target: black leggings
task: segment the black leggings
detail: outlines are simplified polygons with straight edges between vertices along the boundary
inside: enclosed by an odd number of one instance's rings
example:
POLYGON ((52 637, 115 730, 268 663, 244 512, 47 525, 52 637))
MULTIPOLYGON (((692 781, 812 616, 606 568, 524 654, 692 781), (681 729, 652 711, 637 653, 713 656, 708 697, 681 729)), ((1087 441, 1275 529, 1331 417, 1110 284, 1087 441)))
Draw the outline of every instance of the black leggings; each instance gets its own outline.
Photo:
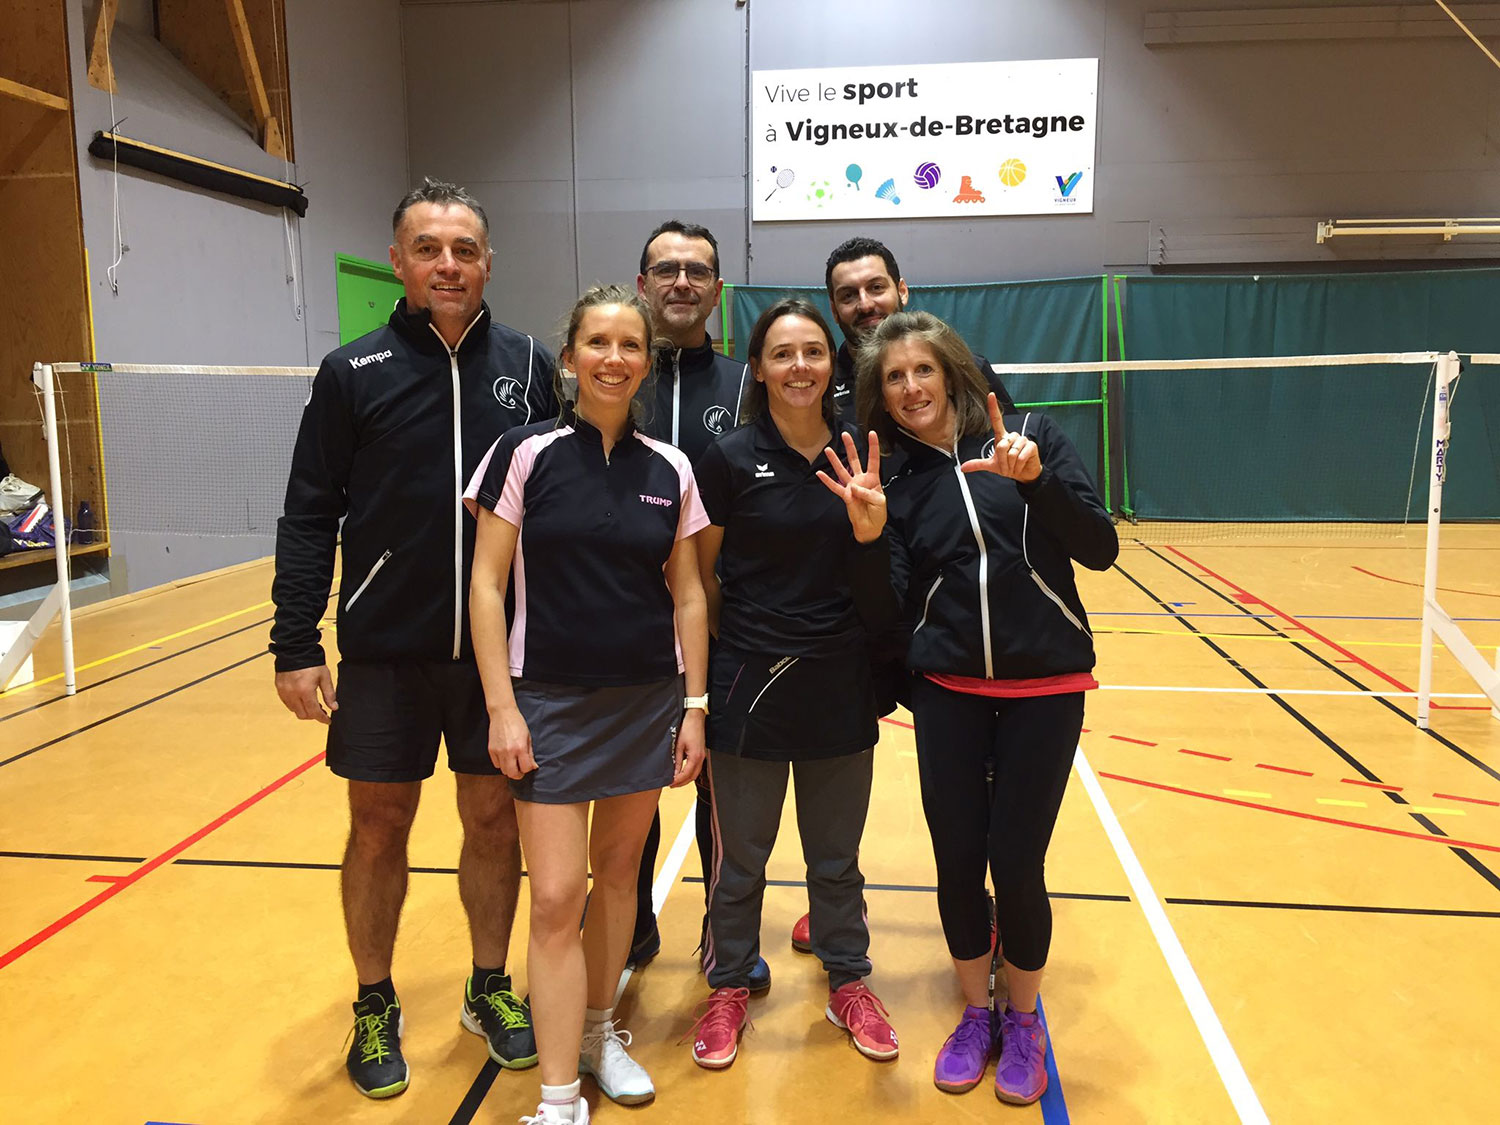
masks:
POLYGON ((1083 693, 1004 699, 951 692, 918 675, 911 688, 923 806, 937 862, 939 913, 951 956, 962 961, 984 956, 989 950, 989 907, 985 884, 986 864, 993 880, 999 932, 1007 961, 1025 972, 1044 968, 1050 943, 1052 922, 1044 875, 1045 856, 1069 775, 1083 720, 1083 693), (986 786, 990 766, 993 770, 993 787, 986 786))

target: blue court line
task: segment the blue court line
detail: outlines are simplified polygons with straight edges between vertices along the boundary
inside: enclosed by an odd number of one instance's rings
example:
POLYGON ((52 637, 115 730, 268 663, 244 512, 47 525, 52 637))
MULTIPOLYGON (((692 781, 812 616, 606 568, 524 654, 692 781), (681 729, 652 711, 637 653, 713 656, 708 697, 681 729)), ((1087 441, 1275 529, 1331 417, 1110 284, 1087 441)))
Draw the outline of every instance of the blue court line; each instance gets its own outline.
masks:
MULTIPOLYGON (((1194 618, 1278 619, 1280 615, 1261 613, 1226 613, 1196 612, 1185 614, 1177 614, 1159 611, 1089 611, 1089 617, 1116 616, 1147 617, 1173 617, 1186 616, 1194 618)), ((1336 620, 1421 622, 1420 616, 1382 616, 1315 614, 1298 614, 1298 620, 1336 620)), ((1455 617, 1454 621, 1487 623, 1500 622, 1500 617, 1455 617)))
POLYGON ((1037 996, 1037 1012, 1046 1031, 1048 1046, 1045 1059, 1045 1066, 1048 1079, 1048 1085, 1039 1102, 1040 1107, 1045 1125, 1069 1125, 1070 1120, 1055 1059, 1055 1042, 1046 1018, 1040 995, 1037 996))

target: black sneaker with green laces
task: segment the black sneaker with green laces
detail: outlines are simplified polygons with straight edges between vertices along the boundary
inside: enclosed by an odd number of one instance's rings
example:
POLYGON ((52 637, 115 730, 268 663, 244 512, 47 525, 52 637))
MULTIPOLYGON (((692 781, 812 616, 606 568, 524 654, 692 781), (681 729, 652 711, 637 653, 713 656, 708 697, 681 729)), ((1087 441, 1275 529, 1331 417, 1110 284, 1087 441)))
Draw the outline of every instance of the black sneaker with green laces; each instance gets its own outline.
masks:
POLYGON ((401 1051, 402 1016, 399 1000, 388 1003, 376 993, 370 993, 354 1005, 355 1022, 351 1034, 352 1040, 345 1067, 359 1092, 370 1098, 390 1098, 402 1093, 408 1087, 409 1071, 401 1051))
POLYGON ((470 977, 461 1016, 462 1025, 468 1030, 486 1039, 489 1056, 502 1067, 509 1069, 524 1069, 537 1065, 538 1055, 529 1005, 515 994, 508 974, 490 973, 481 986, 470 977))

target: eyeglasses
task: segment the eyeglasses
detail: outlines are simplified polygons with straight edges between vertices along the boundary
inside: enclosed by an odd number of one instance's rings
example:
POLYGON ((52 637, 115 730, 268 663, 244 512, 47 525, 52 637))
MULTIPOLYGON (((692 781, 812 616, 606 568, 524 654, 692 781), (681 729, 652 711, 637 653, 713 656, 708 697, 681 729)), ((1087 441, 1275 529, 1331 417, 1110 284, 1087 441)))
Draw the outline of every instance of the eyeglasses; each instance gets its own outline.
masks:
POLYGON ((648 267, 646 272, 660 283, 675 283, 679 275, 685 271, 690 284, 697 286, 708 285, 716 276, 715 268, 700 262, 680 262, 673 260, 664 260, 648 267))

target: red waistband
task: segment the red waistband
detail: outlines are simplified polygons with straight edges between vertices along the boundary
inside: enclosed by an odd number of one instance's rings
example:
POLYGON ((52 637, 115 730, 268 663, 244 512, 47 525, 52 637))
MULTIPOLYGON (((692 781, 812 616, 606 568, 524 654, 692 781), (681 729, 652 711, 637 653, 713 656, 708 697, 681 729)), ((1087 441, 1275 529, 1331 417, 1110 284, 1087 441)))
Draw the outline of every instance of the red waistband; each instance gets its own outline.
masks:
POLYGON ((997 698, 1020 698, 1072 693, 1099 688, 1098 682, 1090 672, 1073 672, 1054 676, 1026 679, 989 679, 937 673, 924 673, 926 679, 946 689, 962 693, 997 698))

